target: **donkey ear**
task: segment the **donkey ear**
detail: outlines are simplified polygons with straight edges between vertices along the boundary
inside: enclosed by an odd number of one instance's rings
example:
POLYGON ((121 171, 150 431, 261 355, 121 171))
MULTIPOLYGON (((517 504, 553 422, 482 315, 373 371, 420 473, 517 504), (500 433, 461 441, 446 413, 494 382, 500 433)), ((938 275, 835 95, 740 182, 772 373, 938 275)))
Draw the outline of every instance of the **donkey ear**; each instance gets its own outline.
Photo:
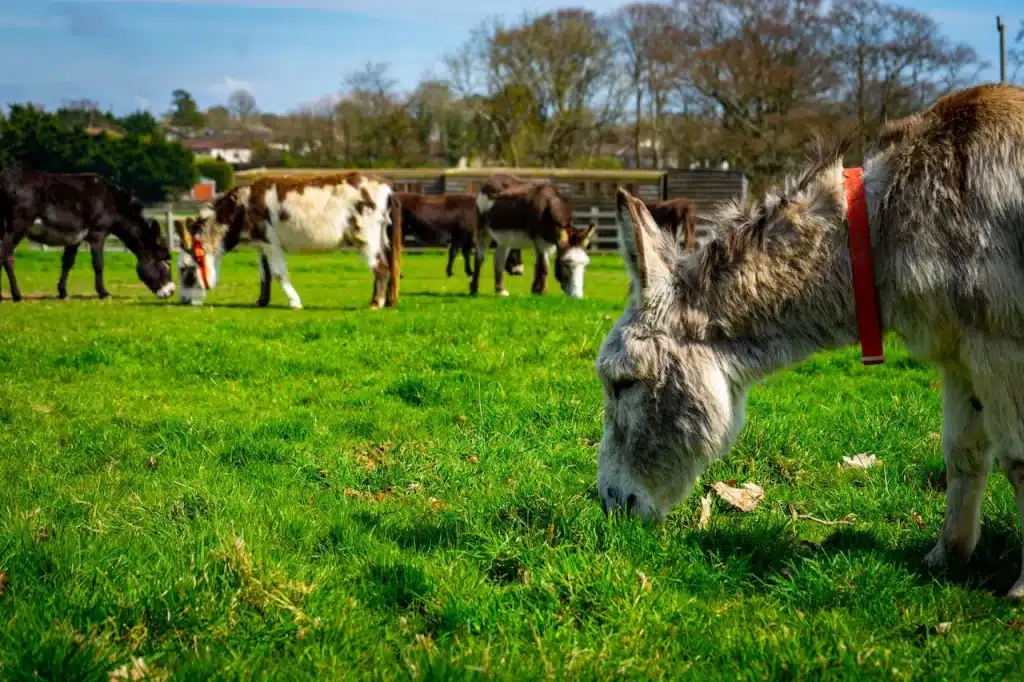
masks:
POLYGON ((672 244, 655 222, 647 208, 642 201, 633 197, 625 189, 619 188, 617 195, 617 224, 620 250, 632 276, 635 291, 644 292, 655 282, 667 279, 671 275, 674 262, 672 244))
POLYGON ((584 249, 588 248, 596 230, 596 224, 592 223, 583 231, 581 241, 581 245, 584 249))

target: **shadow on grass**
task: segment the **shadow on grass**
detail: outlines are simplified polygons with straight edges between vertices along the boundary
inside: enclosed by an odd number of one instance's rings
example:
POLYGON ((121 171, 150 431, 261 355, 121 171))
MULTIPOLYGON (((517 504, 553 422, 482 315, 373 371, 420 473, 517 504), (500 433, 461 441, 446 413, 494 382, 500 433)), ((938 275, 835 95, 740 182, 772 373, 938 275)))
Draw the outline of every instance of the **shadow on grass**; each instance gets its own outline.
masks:
MULTIPOLYGON (((1013 528, 984 526, 981 539, 973 557, 966 566, 932 571, 925 565, 924 558, 934 545, 934 538, 906 543, 896 548, 889 547, 873 533, 848 527, 838 528, 818 544, 792 536, 788 519, 758 531, 720 523, 705 531, 683 532, 679 541, 698 548, 705 561, 716 564, 725 561, 739 563, 751 579, 751 590, 768 579, 786 575, 791 564, 802 559, 829 558, 844 554, 856 558, 871 558, 906 572, 920 586, 955 585, 967 590, 981 590, 1001 599, 1020 574, 1020 538, 1013 528)), ((354 520, 366 530, 406 551, 429 553, 444 550, 474 551, 487 543, 463 522, 447 516, 425 520, 401 521, 368 512, 356 515, 354 520)), ((509 533, 508 510, 503 514, 496 514, 492 527, 495 534, 509 533)), ((550 510, 538 508, 536 522, 545 525, 559 521, 548 517, 550 510)), ((601 522, 610 528, 617 523, 616 518, 601 522)), ((535 526, 532 517, 518 525, 535 526)), ((525 526, 519 532, 529 532, 525 526)))
POLYGON ((982 536, 974 555, 966 566, 931 570, 923 560, 934 545, 934 539, 906 543, 897 548, 886 547, 872 532, 846 527, 838 528, 818 544, 794 537, 785 526, 758 532, 719 525, 712 530, 691 536, 706 555, 743 561, 748 564, 750 577, 761 579, 787 572, 789 563, 802 558, 831 557, 842 554, 860 558, 871 557, 891 566, 904 570, 920 585, 951 584, 970 590, 982 590, 1001 598, 1015 582, 1020 572, 1020 537, 1008 528, 983 528, 982 536))

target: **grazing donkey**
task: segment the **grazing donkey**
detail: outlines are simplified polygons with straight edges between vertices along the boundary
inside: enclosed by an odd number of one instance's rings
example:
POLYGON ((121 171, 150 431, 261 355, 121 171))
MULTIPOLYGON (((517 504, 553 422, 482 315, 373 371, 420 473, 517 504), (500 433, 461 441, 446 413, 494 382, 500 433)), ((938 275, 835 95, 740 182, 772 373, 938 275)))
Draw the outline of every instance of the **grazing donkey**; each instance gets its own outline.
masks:
POLYGON ((100 299, 110 296, 103 281, 104 247, 108 234, 116 235, 137 258, 136 272, 142 282, 161 299, 171 296, 175 287, 171 274, 169 248, 156 221, 144 217, 142 204, 123 188, 93 173, 62 174, 45 172, 21 166, 10 166, 0 171, 0 258, 8 277, 13 301, 20 301, 22 297, 14 272, 14 250, 22 238, 49 246, 63 246, 62 270, 58 285, 58 296, 63 299, 67 297, 66 283, 81 244, 86 242, 91 249, 96 291, 100 299))
POLYGON ((594 224, 579 232, 573 228, 571 207, 554 186, 548 183, 511 184, 498 193, 489 195, 484 190, 477 196, 477 204, 480 214, 476 239, 475 267, 470 289, 472 296, 478 293, 481 270, 488 246, 493 238, 497 245, 494 257, 495 290, 498 296, 509 296, 503 284, 503 271, 510 247, 532 245, 535 253, 534 279, 531 291, 537 294, 546 294, 549 259, 553 251, 556 257, 556 276, 564 292, 570 297, 582 298, 585 267, 590 263, 587 248, 595 230, 594 224))
POLYGON ((692 200, 681 198, 674 198, 669 200, 645 203, 656 224, 670 232, 675 240, 679 241, 680 231, 685 224, 684 245, 684 250, 689 252, 696 251, 696 211, 692 200))
MULTIPOLYGON (((488 206, 498 194, 508 188, 517 185, 525 185, 536 184, 532 181, 507 173, 498 173, 492 175, 484 181, 478 194, 487 198, 483 205, 488 206)), ((506 271, 515 276, 520 276, 524 274, 525 268, 519 248, 513 248, 508 251, 506 271)), ((478 197, 477 203, 479 220, 483 221, 486 217, 485 213, 480 210, 481 203, 478 197)))
MULTIPOLYGON (((978 542, 983 494, 995 458, 1015 490, 1017 507, 1024 518, 1024 319, 1024 88, 989 84, 953 93, 920 114, 886 125, 862 172, 842 169, 843 148, 822 154, 792 187, 770 191, 759 203, 728 205, 716 218, 721 230, 698 254, 686 255, 656 227, 642 203, 620 190, 617 201, 620 246, 633 283, 627 308, 604 341, 595 367, 605 391, 604 432, 598 455, 598 490, 606 511, 621 507, 658 520, 689 493, 706 466, 727 453, 742 427, 749 384, 820 349, 845 346, 863 337, 862 345, 881 349, 881 330, 896 330, 914 355, 938 364, 942 372, 943 446, 948 480, 946 517, 936 545, 925 560, 934 567, 968 560, 978 542)), ((1024 572, 1008 594, 1024 599, 1024 572)))
POLYGON ((380 179, 356 172, 315 177, 263 176, 249 186, 233 188, 199 211, 198 219, 176 224, 181 245, 179 272, 182 282, 181 299, 183 303, 199 304, 204 300, 206 291, 215 288, 223 255, 239 243, 242 234, 246 232, 261 250, 261 288, 257 306, 269 305, 271 276, 279 281, 292 309, 302 309, 301 300, 290 282, 284 254, 297 251, 332 251, 349 244, 357 244, 376 278, 370 307, 392 306, 397 303, 401 240, 401 210, 391 187, 380 179))
MULTIPOLYGON (((453 193, 440 195, 400 192, 396 194, 402 207, 403 233, 413 235, 423 242, 437 244, 449 239, 449 252, 446 272, 448 277, 454 276, 453 265, 459 251, 462 251, 466 275, 471 277, 473 273, 470 262, 473 243, 474 223, 477 218, 476 195, 469 193, 453 193)), ((505 267, 508 274, 515 274, 516 263, 511 254, 505 267)), ((522 261, 518 258, 518 273, 522 274, 522 261)))

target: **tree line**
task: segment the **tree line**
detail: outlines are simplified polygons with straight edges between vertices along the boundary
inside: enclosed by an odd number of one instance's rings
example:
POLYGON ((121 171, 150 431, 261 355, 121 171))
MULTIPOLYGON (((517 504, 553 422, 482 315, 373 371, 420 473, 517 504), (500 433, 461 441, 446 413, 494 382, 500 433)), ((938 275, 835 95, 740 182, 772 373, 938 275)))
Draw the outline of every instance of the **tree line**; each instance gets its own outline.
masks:
MULTIPOLYGON (((727 164, 748 174, 756 186, 791 171, 801 161, 803 145, 812 130, 827 134, 842 130, 855 136, 854 156, 861 156, 884 122, 916 112, 942 95, 976 82, 987 65, 972 47, 951 41, 928 14, 884 0, 851 0, 833 4, 820 0, 676 0, 630 3, 607 15, 571 7, 505 21, 493 19, 476 26, 457 50, 444 57, 444 73, 423 78, 410 92, 401 91, 386 62, 371 63, 344 78, 339 92, 282 114, 261 112, 251 92, 234 91, 224 105, 202 110, 188 91, 176 90, 164 122, 188 130, 262 127, 271 130, 276 149, 255 138, 253 165, 381 168, 455 165, 463 160, 503 166, 653 167, 727 164)), ((144 138, 156 121, 141 111, 125 119, 106 121, 129 137, 144 138)), ((98 108, 77 104, 58 112, 58 119, 69 127, 97 125, 98 108)), ((1024 66, 1024 23, 1009 54, 1014 79, 1024 66)))
POLYGON ((30 105, 13 105, 6 116, 0 116, 0 167, 16 163, 51 172, 95 172, 129 190, 143 202, 158 202, 191 188, 198 176, 193 154, 178 143, 167 141, 159 124, 151 114, 140 111, 120 119, 81 103, 71 103, 55 112, 48 112, 30 105))
MULTIPOLYGON (((647 167, 729 164, 747 172, 757 183, 790 171, 801 160, 803 145, 812 129, 827 134, 841 128, 856 138, 854 153, 860 156, 885 121, 913 113, 944 94, 976 82, 987 65, 970 45, 952 42, 928 14, 882 0, 849 0, 841 4, 814 0, 679 0, 628 4, 607 15, 570 7, 509 21, 489 20, 477 26, 455 52, 445 57, 445 74, 422 80, 412 92, 400 93, 386 63, 372 63, 345 79, 340 93, 281 116, 260 116, 251 95, 236 93, 220 117, 254 117, 270 124, 290 148, 289 154, 264 154, 257 162, 266 165, 358 166, 364 167, 450 165, 464 159, 509 166, 589 166, 622 164, 647 167)), ((1024 50, 1009 52, 1016 76, 1024 62, 1024 50)), ((1024 42, 1024 24, 1016 44, 1024 42)))

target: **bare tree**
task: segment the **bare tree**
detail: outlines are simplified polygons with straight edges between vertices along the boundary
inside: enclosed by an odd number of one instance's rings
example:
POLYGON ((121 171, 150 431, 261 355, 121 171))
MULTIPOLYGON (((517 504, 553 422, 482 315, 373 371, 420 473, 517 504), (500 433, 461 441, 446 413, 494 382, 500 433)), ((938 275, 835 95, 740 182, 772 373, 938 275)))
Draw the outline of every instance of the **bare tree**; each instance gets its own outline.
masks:
POLYGON ((629 84, 632 99, 633 137, 633 150, 636 167, 642 167, 642 151, 645 109, 650 115, 649 138, 652 144, 654 166, 658 165, 660 123, 667 106, 670 94, 679 78, 679 63, 677 44, 681 34, 675 8, 668 4, 652 3, 634 3, 625 6, 612 15, 610 23, 614 47, 629 84))
POLYGON ((228 127, 231 117, 231 113, 226 106, 219 105, 208 108, 204 114, 206 118, 206 122, 209 127, 215 129, 222 129, 228 127))
POLYGON ((617 95, 617 81, 611 37, 606 27, 593 12, 579 9, 563 9, 525 19, 513 25, 484 24, 475 31, 468 42, 448 61, 453 89, 473 104, 475 111, 487 122, 502 156, 508 156, 514 166, 520 162, 526 150, 541 163, 552 166, 566 163, 596 131, 608 123, 608 117, 620 113, 606 104, 617 95))
POLYGON ((861 156, 885 120, 905 116, 930 104, 934 99, 975 81, 985 65, 973 49, 965 44, 951 44, 941 34, 938 24, 930 17, 914 10, 873 0, 850 0, 835 6, 832 12, 836 41, 836 56, 842 82, 840 97, 856 115, 861 156))
POLYGON ((828 98, 835 90, 837 80, 828 17, 820 0, 692 0, 677 3, 684 38, 679 46, 685 70, 678 82, 682 97, 695 109, 715 112, 718 129, 718 150, 735 166, 753 170, 756 175, 775 175, 789 170, 799 158, 801 143, 809 125, 819 125, 831 116, 828 98))
POLYGON ((1020 27, 1015 40, 1016 44, 1022 44, 1022 48, 1014 48, 1009 50, 1008 55, 1008 59, 1013 68, 1011 80, 1016 82, 1021 71, 1024 66, 1024 20, 1022 20, 1020 27))
POLYGON ((238 89, 230 93, 227 102, 227 109, 235 119, 241 122, 248 122, 258 111, 255 99, 250 91, 243 89, 238 89))

